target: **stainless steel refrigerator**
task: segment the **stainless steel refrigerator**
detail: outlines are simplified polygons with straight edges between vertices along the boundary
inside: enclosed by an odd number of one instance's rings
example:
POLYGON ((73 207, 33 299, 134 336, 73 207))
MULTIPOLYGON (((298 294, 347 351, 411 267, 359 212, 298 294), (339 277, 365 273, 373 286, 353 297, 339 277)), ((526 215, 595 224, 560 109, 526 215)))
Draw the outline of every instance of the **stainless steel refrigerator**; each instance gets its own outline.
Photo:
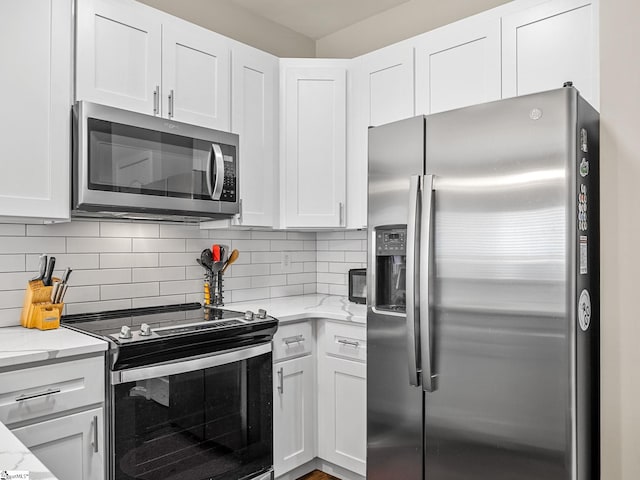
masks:
POLYGON ((599 307, 598 180, 599 114, 570 86, 559 89, 391 123, 369 129, 367 367, 367 480, 583 480, 599 478, 599 307))

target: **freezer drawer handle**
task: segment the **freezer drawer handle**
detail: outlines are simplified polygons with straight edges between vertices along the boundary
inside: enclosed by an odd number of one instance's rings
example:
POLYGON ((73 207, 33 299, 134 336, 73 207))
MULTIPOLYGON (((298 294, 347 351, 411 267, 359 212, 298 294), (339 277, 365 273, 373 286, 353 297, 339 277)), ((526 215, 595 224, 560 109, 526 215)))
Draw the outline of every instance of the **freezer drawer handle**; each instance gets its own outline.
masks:
POLYGON ((36 398, 50 395, 62 392, 60 388, 54 389, 50 388, 46 390, 46 391, 28 395, 24 394, 21 395, 15 398, 15 401, 18 402, 36 398))
POLYGON ((287 346, 294 343, 302 343, 306 341, 306 340, 302 334, 290 337, 288 337, 283 339, 283 343, 287 346))
POLYGON ((280 394, 282 394, 284 393, 283 382, 283 367, 282 367, 277 370, 278 377, 278 384, 277 389, 280 394))
POLYGON ((358 341, 352 341, 344 339, 338 339, 338 343, 349 346, 352 346, 356 348, 359 348, 360 344, 358 341))

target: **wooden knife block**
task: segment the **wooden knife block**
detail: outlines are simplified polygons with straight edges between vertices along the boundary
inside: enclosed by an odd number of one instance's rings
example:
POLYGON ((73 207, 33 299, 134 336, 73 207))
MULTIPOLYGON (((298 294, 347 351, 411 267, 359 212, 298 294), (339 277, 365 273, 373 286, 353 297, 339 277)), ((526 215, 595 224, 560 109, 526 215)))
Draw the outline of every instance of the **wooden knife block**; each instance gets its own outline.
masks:
MULTIPOLYGON (((64 303, 55 304, 51 303, 51 294, 54 286, 44 286, 42 280, 32 280, 27 284, 21 317, 21 326, 28 328, 36 328, 42 330, 54 329, 59 327, 60 319, 64 305, 64 303)), ((57 278, 53 278, 52 282, 61 280, 57 278)))

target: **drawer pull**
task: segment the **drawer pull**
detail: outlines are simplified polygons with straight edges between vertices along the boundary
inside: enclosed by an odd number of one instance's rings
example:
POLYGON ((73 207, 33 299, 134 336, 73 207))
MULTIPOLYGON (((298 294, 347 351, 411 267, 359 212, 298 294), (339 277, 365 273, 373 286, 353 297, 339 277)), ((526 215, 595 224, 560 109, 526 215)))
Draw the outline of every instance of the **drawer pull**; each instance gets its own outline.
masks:
POLYGON ((33 394, 29 395, 23 394, 15 398, 15 401, 18 402, 31 399, 50 395, 62 392, 59 388, 55 389, 50 388, 43 392, 33 394))
POLYGON ((287 346, 294 343, 301 343, 305 341, 305 340, 304 336, 300 334, 295 336, 284 338, 283 341, 287 346))
POLYGON ((92 422, 94 437, 92 443, 93 448, 95 453, 98 453, 99 448, 98 443, 99 442, 98 437, 99 439, 98 430, 98 417, 94 415, 92 422))
POLYGON ((358 341, 353 341, 342 339, 338 339, 338 343, 345 345, 352 346, 355 348, 359 348, 360 344, 358 341))
POLYGON ((281 395, 282 394, 284 393, 283 382, 283 367, 282 367, 277 371, 278 377, 278 385, 277 389, 281 395))

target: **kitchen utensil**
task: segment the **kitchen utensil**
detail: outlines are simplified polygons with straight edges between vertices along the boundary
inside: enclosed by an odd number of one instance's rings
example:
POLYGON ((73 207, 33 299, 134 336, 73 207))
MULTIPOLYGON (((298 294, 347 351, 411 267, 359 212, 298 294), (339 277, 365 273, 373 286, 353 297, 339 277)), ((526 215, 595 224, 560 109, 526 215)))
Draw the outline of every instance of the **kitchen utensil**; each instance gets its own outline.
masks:
POLYGON ((64 272, 62 276, 62 282, 63 284, 67 284, 72 270, 71 268, 67 267, 64 272))
POLYGON ((221 258, 220 253, 221 253, 220 249, 220 245, 216 244, 214 244, 211 249, 213 261, 216 262, 222 261, 221 260, 221 258))
POLYGON ((225 264, 221 271, 223 275, 226 270, 226 269, 238 259, 239 255, 239 251, 236 249, 234 249, 225 264))
POLYGON ((31 281, 38 280, 43 280, 45 274, 47 262, 47 255, 43 254, 39 256, 39 272, 38 276, 34 277, 31 281))
POLYGON ((61 287, 62 283, 57 281, 53 283, 53 287, 51 293, 51 302, 53 303, 57 303, 56 300, 59 294, 59 291, 61 287))
POLYGON ((56 258, 52 256, 48 260, 46 270, 43 278, 43 282, 44 286, 50 286, 52 285, 51 281, 53 273, 53 271, 55 267, 56 258))
POLYGON ((59 290, 57 301, 54 303, 62 303, 65 295, 68 288, 68 284, 64 284, 59 290))
POLYGON ((204 249, 201 253, 200 260, 202 264, 203 265, 210 270, 213 263, 213 259, 212 252, 210 249, 204 249))

